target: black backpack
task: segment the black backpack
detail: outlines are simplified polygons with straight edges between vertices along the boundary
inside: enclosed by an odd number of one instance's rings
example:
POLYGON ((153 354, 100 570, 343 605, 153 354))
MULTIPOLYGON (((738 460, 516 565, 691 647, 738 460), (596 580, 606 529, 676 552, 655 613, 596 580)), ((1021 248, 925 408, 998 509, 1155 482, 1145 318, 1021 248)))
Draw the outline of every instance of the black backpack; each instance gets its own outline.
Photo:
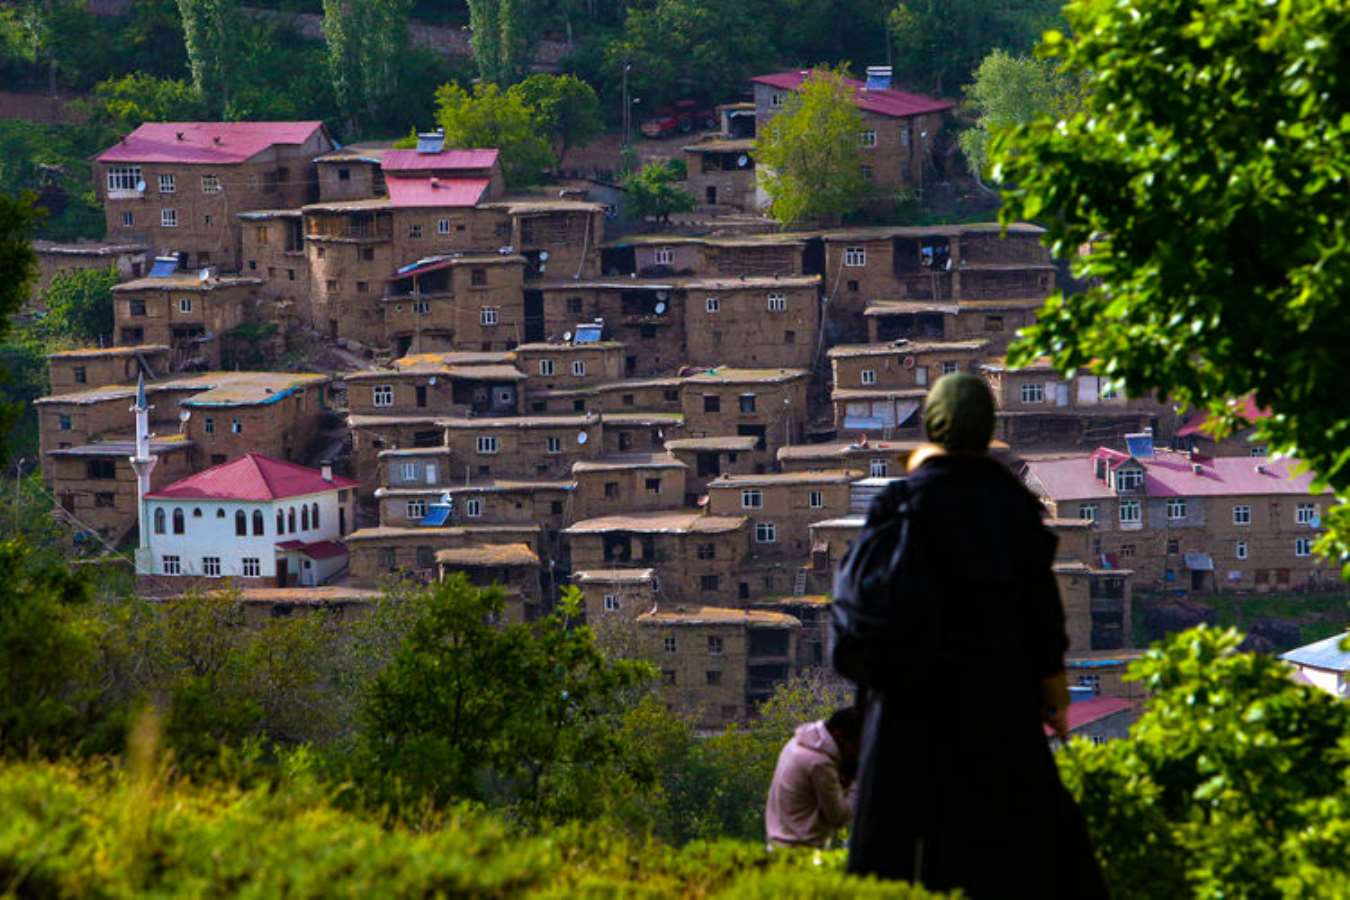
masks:
POLYGON ((915 530, 910 488, 905 480, 897 480, 871 501, 864 527, 840 563, 835 577, 831 610, 831 660, 836 671, 859 686, 878 691, 911 689, 937 675, 934 669, 937 635, 935 621, 941 607, 920 534, 915 530))

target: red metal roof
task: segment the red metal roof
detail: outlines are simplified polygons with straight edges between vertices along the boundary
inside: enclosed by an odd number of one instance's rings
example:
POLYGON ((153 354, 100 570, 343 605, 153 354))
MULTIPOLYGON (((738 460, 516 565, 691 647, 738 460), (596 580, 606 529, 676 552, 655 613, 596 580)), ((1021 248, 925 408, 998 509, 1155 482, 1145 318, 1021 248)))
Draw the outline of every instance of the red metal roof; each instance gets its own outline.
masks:
POLYGON ((291 540, 276 544, 277 549, 298 552, 314 560, 319 560, 348 555, 348 550, 340 541, 326 540, 307 543, 297 540, 291 540))
MULTIPOLYGON (((885 116, 900 118, 947 110, 956 106, 954 102, 936 99, 925 96, 892 89, 880 90, 866 90, 864 82, 845 78, 844 83, 853 89, 855 103, 861 110, 885 116)), ((751 81, 784 90, 798 91, 809 74, 809 70, 794 70, 772 74, 753 77, 751 81)))
POLYGON ((381 167, 386 173, 401 172, 421 172, 488 169, 496 164, 500 152, 496 149, 451 149, 432 154, 407 149, 387 151, 383 157, 381 167))
MULTIPOLYGON (((1254 395, 1249 395, 1239 401, 1230 401, 1231 405, 1241 418, 1249 424, 1253 424, 1272 415, 1272 411, 1268 408, 1262 408, 1257 406, 1254 395)), ((1209 429, 1213 417, 1207 413, 1188 423, 1177 431, 1177 437, 1185 437, 1193 435, 1199 435, 1213 439, 1209 429)))
POLYGON ((194 164, 230 164, 245 162, 275 144, 296 145, 305 143, 323 124, 318 121, 293 122, 172 122, 144 123, 118 143, 107 149, 95 158, 101 162, 175 163, 194 164))
POLYGON ((253 501, 268 501, 323 492, 336 489, 358 487, 358 481, 338 476, 326 481, 319 470, 249 452, 242 457, 182 479, 146 496, 152 499, 199 499, 253 501))
MULTIPOLYGON (((1193 458, 1187 453, 1157 449, 1155 457, 1135 459, 1145 470, 1143 495, 1151 497, 1301 495, 1311 494, 1312 473, 1308 472, 1295 476, 1291 474, 1299 462, 1291 459, 1276 460, 1264 457, 1241 457, 1193 458)), ((1045 460, 1028 460, 1026 464, 1028 475, 1041 485, 1050 499, 1057 501, 1117 497, 1115 492, 1106 482, 1095 478, 1093 460, 1101 451, 1091 455, 1045 460)))
POLYGON ((386 180, 391 207, 473 207, 480 201, 490 184, 489 178, 441 178, 424 177, 390 177, 386 180))
MULTIPOLYGON (((1131 708, 1133 705, 1130 701, 1119 698, 1098 696, 1091 699, 1071 703, 1068 709, 1068 725, 1070 733, 1091 723, 1131 708)), ((1047 736, 1053 735, 1053 729, 1046 724, 1044 731, 1047 736)))

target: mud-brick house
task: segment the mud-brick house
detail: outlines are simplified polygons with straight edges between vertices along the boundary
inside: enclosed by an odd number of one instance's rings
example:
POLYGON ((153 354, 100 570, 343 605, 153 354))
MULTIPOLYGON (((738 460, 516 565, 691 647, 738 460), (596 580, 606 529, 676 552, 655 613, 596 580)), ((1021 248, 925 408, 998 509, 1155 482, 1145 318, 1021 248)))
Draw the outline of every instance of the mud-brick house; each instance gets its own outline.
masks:
POLYGON ((535 394, 558 391, 566 391, 618 381, 623 378, 625 347, 616 341, 577 341, 575 336, 570 340, 559 340, 522 344, 514 349, 515 363, 526 377, 527 404, 535 394))
POLYGON ((923 401, 929 386, 944 374, 973 368, 989 344, 981 340, 954 342, 898 340, 891 343, 835 346, 828 351, 833 373, 832 401, 836 429, 853 432, 879 432, 913 440, 920 436, 923 401))
POLYGON ((665 442, 666 451, 686 465, 686 505, 694 506, 698 495, 705 493, 711 480, 723 474, 749 474, 754 472, 759 454, 757 450, 759 439, 752 435, 742 436, 708 436, 696 438, 676 438, 665 442))
POLYGON ((577 461, 593 459, 603 454, 603 428, 600 416, 575 415, 571 416, 525 416, 505 418, 444 418, 437 422, 445 430, 446 442, 457 470, 474 479, 501 478, 528 479, 564 479, 571 476, 572 468, 577 461))
POLYGON ((462 416, 473 415, 512 416, 521 412, 522 394, 520 387, 527 377, 513 366, 506 355, 493 355, 502 362, 457 362, 457 354, 426 354, 399 359, 389 365, 365 370, 347 375, 349 411, 361 415, 431 415, 462 416))
POLYGON ((181 430, 195 445, 194 462, 198 468, 219 465, 252 452, 287 461, 300 461, 306 456, 324 418, 330 409, 327 396, 330 376, 314 373, 265 372, 234 372, 202 377, 193 381, 201 390, 179 401, 181 430))
POLYGON ((440 579, 440 569, 435 555, 440 550, 489 545, 524 545, 538 553, 541 530, 537 524, 514 525, 430 526, 381 526, 359 529, 346 536, 345 541, 351 556, 350 580, 353 585, 369 587, 402 580, 410 580, 430 583, 440 579))
POLYGON ((437 254, 400 267, 385 284, 381 305, 383 313, 383 342, 400 355, 457 350, 473 352, 509 351, 526 340, 523 299, 524 257, 516 254, 469 253, 437 254))
POLYGON ((924 442, 916 440, 875 440, 860 432, 850 441, 796 445, 781 448, 777 455, 779 469, 784 472, 796 472, 845 468, 857 470, 869 477, 897 476, 903 473, 910 456, 924 442))
POLYGON ((850 509, 850 485, 862 474, 856 470, 834 470, 742 475, 723 475, 708 483, 708 511, 711 516, 744 516, 750 519, 752 556, 764 559, 804 561, 811 549, 809 526, 823 519, 847 514, 850 509))
POLYGON ((143 124, 93 159, 94 191, 104 207, 108 240, 146 245, 156 253, 184 254, 182 263, 196 268, 215 266, 237 272, 241 264, 239 211, 297 208, 319 197, 314 159, 332 149, 333 143, 321 121, 297 122, 160 122, 143 124))
POLYGON ((304 223, 302 209, 296 208, 251 210, 239 213, 242 267, 241 274, 258 279, 259 318, 276 324, 284 329, 315 324, 310 302, 312 286, 304 242, 304 223))
POLYGON ((809 372, 797 369, 755 369, 721 366, 700 371, 686 378, 680 390, 686 437, 698 437, 731 435, 755 437, 760 441, 756 451, 762 457, 756 461, 766 467, 770 466, 779 447, 803 441, 807 419, 807 386, 809 372))
POLYGON ((687 466, 672 456, 664 453, 627 453, 599 457, 573 463, 572 477, 576 485, 574 515, 577 520, 620 512, 677 509, 683 507, 686 496, 685 478, 687 466))
POLYGON ((686 169, 686 188, 700 206, 723 207, 744 211, 758 210, 766 204, 758 196, 757 177, 754 158, 755 142, 754 138, 733 138, 717 135, 682 148, 686 169))
POLYGON ((462 573, 472 585, 483 587, 495 587, 503 593, 503 608, 500 620, 513 623, 533 621, 547 612, 541 584, 540 558, 530 546, 523 543, 499 544, 483 543, 436 550, 435 557, 441 581, 456 573, 462 573))
POLYGON ((39 240, 32 242, 32 248, 37 256, 38 264, 37 276, 31 286, 29 308, 39 308, 42 296, 57 275, 84 270, 106 270, 115 269, 119 280, 129 280, 141 277, 148 268, 148 247, 138 243, 127 244, 87 241, 65 243, 39 240))
POLYGON ((572 571, 572 581, 581 590, 586 622, 603 634, 607 628, 632 628, 637 616, 654 608, 659 596, 660 581, 654 569, 622 568, 618 569, 588 569, 572 571))
POLYGON ((716 365, 729 358, 748 368, 761 367, 810 368, 816 356, 818 340, 820 277, 810 276, 698 279, 681 281, 688 361, 692 365, 716 365))
MULTIPOLYGON (((98 441, 50 450, 43 457, 43 478, 62 515, 77 530, 95 532, 110 545, 117 546, 136 524, 138 513, 137 477, 129 461, 136 451, 135 442, 128 423, 127 431, 98 441)), ((151 488, 156 490, 192 473, 193 444, 175 433, 150 441, 150 453, 158 460, 151 474, 151 488)))
POLYGON ((670 710, 694 716, 702 728, 719 728, 746 718, 797 670, 797 639, 801 623, 793 616, 772 612, 664 602, 655 610, 638 616, 637 621, 647 658, 661 669, 659 695, 670 710))
POLYGON ((318 195, 319 202, 327 202, 373 198, 388 195, 382 165, 383 157, 392 148, 381 144, 359 143, 338 148, 315 158, 319 190, 318 195))
POLYGON ((221 275, 210 269, 194 272, 172 270, 165 260, 159 260, 149 276, 116 285, 112 288, 116 339, 122 345, 160 344, 171 347, 171 368, 220 369, 224 361, 226 336, 240 325, 255 320, 260 280, 252 277, 221 275))
POLYGON ((141 375, 154 380, 170 372, 171 355, 169 346, 160 344, 143 345, 84 348, 53 353, 48 356, 51 392, 53 396, 106 385, 133 384, 141 375))
POLYGON ((573 570, 637 567, 655 569, 661 581, 662 596, 677 602, 713 601, 726 595, 748 553, 748 520, 743 517, 707 516, 695 511, 676 510, 614 514, 578 521, 562 531, 573 570))

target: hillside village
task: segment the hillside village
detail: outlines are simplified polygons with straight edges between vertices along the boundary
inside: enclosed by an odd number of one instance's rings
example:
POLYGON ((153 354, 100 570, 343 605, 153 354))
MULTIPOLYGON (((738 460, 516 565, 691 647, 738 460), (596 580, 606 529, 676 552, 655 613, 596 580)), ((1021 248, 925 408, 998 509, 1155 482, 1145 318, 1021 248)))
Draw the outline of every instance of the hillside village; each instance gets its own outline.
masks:
MULTIPOLYGON (((744 719, 789 676, 823 665, 830 579, 872 496, 899 475, 921 441, 926 386, 952 370, 979 372, 997 396, 999 455, 1042 498, 1061 545, 1056 569, 1075 655, 1118 676, 1131 644, 1131 591, 1282 590, 1312 586, 1331 575, 1311 553, 1324 498, 1239 436, 1217 445, 1166 401, 1125 398, 1092 374, 1063 381, 1047 363, 1012 369, 1002 355, 1062 277, 1034 225, 867 226, 780 231, 758 215, 752 139, 805 74, 790 72, 753 78, 754 101, 719 106, 716 129, 684 147, 698 221, 656 232, 610 234, 622 191, 580 180, 526 193, 506 190, 497 149, 446 146, 441 132, 421 132, 414 148, 337 144, 320 122, 146 122, 92 161, 108 231, 104 244, 38 245, 44 281, 71 267, 116 265, 114 344, 53 354, 50 395, 37 401, 43 481, 70 524, 109 552, 133 547, 139 589, 159 597, 229 579, 263 616, 311 606, 356 607, 390 581, 434 581, 453 571, 509 589, 508 619, 527 622, 550 610, 568 584, 581 589, 587 622, 639 646, 662 669, 664 699, 710 727, 744 719)), ((892 89, 885 66, 851 87, 865 124, 866 178, 912 188, 924 175, 925 155, 951 104, 892 89)), ((1100 691, 1101 671, 1084 667, 1083 681, 1100 691)))

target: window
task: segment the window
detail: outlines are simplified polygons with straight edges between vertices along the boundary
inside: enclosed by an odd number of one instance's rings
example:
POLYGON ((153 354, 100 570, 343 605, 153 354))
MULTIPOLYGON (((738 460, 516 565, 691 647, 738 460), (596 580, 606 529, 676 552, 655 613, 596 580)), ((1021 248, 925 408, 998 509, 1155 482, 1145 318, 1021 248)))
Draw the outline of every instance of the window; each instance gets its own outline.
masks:
POLYGON ((784 344, 796 344, 796 334, 795 330, 785 330, 784 335, 784 344))
POLYGON ((495 436, 478 436, 476 442, 477 452, 480 454, 496 454, 499 450, 499 439, 495 436))
POLYGON ((823 492, 819 491, 810 491, 808 495, 808 506, 812 509, 820 509, 824 507, 824 503, 823 492))
POLYGON ((235 434, 239 434, 243 432, 243 427, 241 419, 237 418, 231 418, 231 432, 235 434))
POLYGON ((762 492, 757 489, 743 489, 741 493, 741 504, 743 509, 757 509, 762 508, 763 504, 762 492))
POLYGON ((663 641, 663 648, 665 653, 673 654, 677 652, 677 642, 675 636, 666 636, 663 641))
POLYGON ((408 237, 411 239, 421 239, 423 236, 423 229, 422 224, 418 223, 409 224, 408 233, 408 237))
MULTIPOLYGON (((260 536, 264 535, 265 530, 263 513, 259 510, 255 510, 252 515, 252 531, 254 536, 260 536)), ((315 506, 315 524, 317 528, 317 503, 315 506)))
POLYGON ((1240 540, 1240 541, 1235 542, 1235 558, 1238 560, 1246 560, 1248 557, 1248 545, 1247 541, 1240 540))
MULTIPOLYGON (((204 216, 204 226, 211 227, 215 221, 213 215, 208 214, 204 216)), ((198 258, 200 263, 204 263, 209 261, 209 253, 199 253, 198 258)))
POLYGON ((1317 506, 1314 504, 1305 504, 1301 503, 1296 505, 1296 524, 1305 525, 1316 525, 1319 521, 1317 514, 1317 506))
POLYGON ((861 383, 864 385, 875 385, 877 381, 876 370, 866 369, 861 371, 861 383))
POLYGON ((1141 522, 1141 506, 1139 500, 1121 500, 1119 510, 1119 521, 1123 524, 1137 524, 1141 522))
POLYGON ((192 309, 192 302, 191 298, 180 298, 179 303, 179 307, 180 313, 191 313, 192 309))
POLYGON ((92 480, 108 480, 115 479, 116 475, 116 460, 89 460, 87 463, 87 477, 92 480))
POLYGON ((744 394, 739 396, 739 411, 744 414, 754 413, 756 410, 756 395, 752 394, 744 394))
POLYGON ((873 167, 870 165, 860 165, 860 173, 864 181, 873 181, 873 167))
POLYGON ((1143 473, 1137 469, 1128 469, 1115 472, 1116 487, 1118 491, 1131 491, 1139 489, 1143 482, 1143 473))
POLYGON ((128 302, 129 308, 129 314, 132 316, 146 316, 146 305, 144 299, 133 299, 128 302))
POLYGON ((154 511, 153 520, 153 529, 155 534, 165 534, 166 530, 166 517, 165 512, 162 508, 158 508, 154 511))
POLYGON ((776 543, 776 524, 771 522, 757 522, 755 534, 757 543, 776 543))
POLYGON ((247 557, 242 559, 242 573, 244 577, 260 577, 261 569, 259 558, 247 557))
POLYGON ((769 104, 771 108, 781 108, 784 103, 784 95, 780 92, 775 92, 769 95, 769 104))
POLYGON ((654 250, 654 263, 657 265, 669 265, 673 264, 673 250, 669 248, 658 248, 654 250))
POLYGON ((391 407, 394 403, 394 398, 392 385, 377 385, 372 388, 372 402, 375 407, 391 407))
POLYGON ((1119 555, 1124 558, 1133 558, 1135 555, 1135 544, 1125 544, 1120 546, 1119 551, 1119 555))
POLYGON ((278 509, 276 513, 276 534, 280 535, 285 533, 285 523, 284 510, 278 509))
POLYGON ((166 208, 161 210, 161 227, 168 228, 172 228, 177 227, 177 215, 175 209, 166 208))
POLYGON ((719 587, 719 579, 717 575, 702 575, 700 578, 700 589, 704 592, 710 592, 717 591, 719 587))
POLYGON ((162 570, 165 575, 181 575, 181 558, 177 555, 164 555, 161 559, 161 564, 162 570))
POLYGON ((1032 383, 1020 385, 1020 395, 1022 403, 1043 403, 1045 399, 1044 385, 1039 383, 1032 383))
POLYGON ((1176 554, 1180 552, 1179 540, 1174 539, 1166 541, 1166 547, 1165 552, 1169 555, 1176 554))
POLYGON ((470 284, 474 287, 487 286, 487 272, 486 268, 481 267, 471 268, 470 275, 470 284))
POLYGON ((925 366, 919 366, 915 368, 915 381, 916 385, 923 386, 927 385, 929 381, 928 374, 928 368, 925 366))
POLYGON ((1264 457, 1268 455, 1268 448, 1264 445, 1256 445, 1249 448, 1249 455, 1252 457, 1264 457))
POLYGON ((290 507, 287 512, 287 529, 289 533, 296 533, 297 529, 297 522, 296 511, 294 507, 290 507))
POLYGON ((717 313, 720 309, 720 300, 716 297, 707 297, 705 301, 705 308, 707 313, 717 313))
POLYGON ((876 478, 888 477, 888 463, 886 459, 877 458, 871 460, 869 466, 869 476, 876 478))
POLYGON ((702 543, 697 545, 696 550, 696 557, 700 560, 711 560, 715 558, 715 545, 710 543, 702 543))
POLYGON ((664 685, 673 686, 677 684, 677 673, 673 670, 662 670, 662 681, 664 685))
POLYGON ((220 577, 221 571, 220 558, 215 556, 207 556, 202 558, 202 574, 207 577, 220 577))
POLYGON ((446 218, 437 219, 437 235, 450 235, 450 221, 446 218))
POLYGON ((1304 537, 1300 537, 1295 539, 1295 557, 1307 557, 1311 554, 1311 550, 1313 541, 1312 538, 1304 537))
POLYGON ((780 292, 772 292, 767 295, 767 308, 769 312, 786 312, 786 295, 780 292))
POLYGON ((159 193, 164 194, 171 194, 176 192, 176 176, 173 174, 160 174, 158 177, 159 193))
POLYGON ((985 332, 999 332, 1003 331, 1004 322, 1002 316, 985 316, 985 332))
POLYGON ((60 414, 58 420, 58 428, 62 431, 68 431, 73 430, 73 422, 71 416, 64 414, 60 414))
POLYGON ((945 375, 954 373, 959 371, 959 363, 951 361, 946 361, 941 363, 942 374, 945 375))
POLYGON ((877 146, 877 134, 875 130, 868 129, 861 132, 861 147, 870 148, 877 146))
POLYGON ((615 594, 605 594, 603 597, 603 608, 605 612, 618 612, 620 608, 619 596, 615 594))
POLYGON ((553 376, 555 372, 555 364, 553 359, 541 359, 539 362, 539 374, 542 376, 553 376))
POLYGON ((224 509, 217 509, 216 518, 226 518, 226 513, 224 509))
POLYGON ((107 188, 109 192, 130 191, 138 191, 138 185, 142 180, 142 170, 140 166, 115 166, 109 168, 107 174, 107 188))
POLYGON ((1099 505, 1095 503, 1084 503, 1079 505, 1078 516, 1080 520, 1096 523, 1098 521, 1099 509, 1099 505))
MULTIPOLYGON (((311 524, 313 528, 317 530, 320 526, 320 508, 318 502, 311 503, 311 524)), ((256 524, 261 528, 261 520, 260 516, 256 524)))
POLYGON ((703 411, 706 413, 713 413, 720 412, 720 397, 716 395, 703 395, 703 411))
POLYGON ((586 372, 586 365, 584 360, 573 360, 571 367, 572 375, 579 377, 585 376, 586 372))
POLYGON ((213 417, 205 417, 203 420, 203 430, 205 434, 215 434, 215 422, 213 417))
POLYGON ((848 280, 846 283, 846 287, 849 292, 854 293, 858 292, 860 288, 860 283, 856 280, 848 280))
POLYGON ((113 508, 115 505, 115 495, 111 492, 96 492, 94 495, 94 506, 97 508, 113 508))
POLYGON ((864 247, 847 247, 844 253, 844 265, 847 267, 862 267, 866 265, 866 252, 864 247))
POLYGON ((407 501, 406 506, 406 517, 409 519, 422 519, 426 514, 426 503, 425 499, 412 499, 407 501))
POLYGON ((561 453, 561 439, 557 437, 548 437, 546 443, 548 453, 553 454, 561 453))
POLYGON ((494 326, 498 324, 498 308, 484 307, 480 309, 480 324, 484 326, 494 326))
POLYGON ((373 261, 375 257, 375 253, 374 248, 368 247, 363 247, 360 252, 360 256, 363 261, 373 261))
POLYGON ((1251 508, 1247 505, 1237 505, 1233 507, 1233 523, 1237 525, 1247 525, 1251 523, 1251 508))
POLYGON ((203 193, 212 194, 221 192, 222 186, 218 175, 203 175, 201 178, 201 185, 203 193))
POLYGON ((465 501, 465 515, 469 518, 478 518, 482 517, 482 500, 479 498, 472 498, 465 501))
POLYGON ((350 168, 337 168, 337 177, 339 181, 349 181, 351 177, 350 168))
POLYGON ((580 314, 583 309, 583 300, 579 297, 569 297, 566 301, 566 308, 569 313, 573 313, 580 314))
POLYGON ((379 561, 380 567, 388 571, 395 571, 398 566, 397 553, 395 549, 386 547, 379 550, 379 561))
POLYGON ((605 499, 615 499, 619 497, 619 486, 618 482, 606 482, 603 487, 605 499))
POLYGON ((247 536, 247 516, 243 510, 237 510, 235 514, 235 531, 237 536, 247 536))
POLYGON ((131 211, 124 211, 121 215, 121 222, 124 227, 134 227, 134 213, 131 211))
POLYGON ((718 670, 707 670, 705 673, 706 684, 709 686, 717 686, 721 684, 721 679, 722 673, 718 670))
POLYGON ((723 644, 723 639, 719 636, 714 636, 710 635, 708 638, 708 653, 711 655, 722 655, 724 651, 723 644))
POLYGON ((1167 519, 1172 520, 1186 519, 1187 514, 1187 502, 1185 498, 1169 498, 1166 503, 1167 519))
POLYGON ((661 478, 647 478, 645 481, 645 490, 650 495, 659 496, 661 493, 661 478))

